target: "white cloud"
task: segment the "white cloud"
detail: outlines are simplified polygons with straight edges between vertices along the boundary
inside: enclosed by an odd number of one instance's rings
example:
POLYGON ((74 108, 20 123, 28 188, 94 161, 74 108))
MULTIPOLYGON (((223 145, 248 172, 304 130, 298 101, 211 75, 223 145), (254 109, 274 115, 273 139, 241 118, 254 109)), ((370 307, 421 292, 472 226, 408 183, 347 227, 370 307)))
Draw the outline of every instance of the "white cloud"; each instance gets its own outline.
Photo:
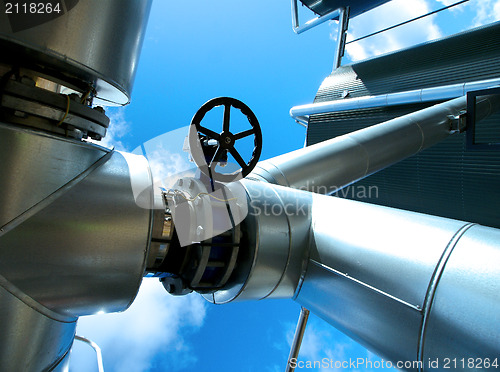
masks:
POLYGON ((129 124, 125 118, 125 110, 124 106, 119 108, 108 108, 106 114, 110 119, 109 127, 108 127, 106 135, 101 141, 97 141, 89 139, 88 138, 88 142, 91 142, 107 148, 114 148, 119 151, 127 151, 125 145, 121 142, 121 138, 125 136, 129 132, 130 128, 129 124))
POLYGON ((471 2, 469 6, 471 10, 475 10, 475 15, 473 19, 473 26, 479 26, 487 24, 496 21, 500 19, 500 0, 476 0, 471 2))
MULTIPOLYGON (((413 45, 419 43, 438 38, 442 35, 438 26, 434 21, 436 16, 431 16, 383 33, 379 35, 348 45, 346 49, 346 56, 355 61, 386 53, 413 45)), ((424 14, 430 11, 429 3, 425 0, 393 0, 371 11, 350 20, 348 36, 348 41, 388 27, 424 14)))
POLYGON ((443 4, 444 6, 448 6, 453 4, 457 2, 457 0, 435 0, 439 3, 443 4))
MULTIPOLYGON (((477 27, 500 20, 500 0, 471 0, 458 6, 449 9, 455 18, 446 18, 447 11, 429 16, 419 20, 358 42, 347 45, 345 56, 352 61, 358 61, 442 37, 448 34, 463 31, 472 27, 477 27)), ((385 4, 350 20, 348 35, 348 41, 355 39, 428 13, 441 7, 455 4, 458 0, 393 0, 385 4)), ((331 30, 330 38, 335 41, 337 37, 337 22, 330 22, 331 30)))
MULTIPOLYGON (((187 343, 183 336, 184 332, 195 330, 202 326, 206 314, 205 301, 197 294, 180 297, 176 297, 169 295, 157 279, 145 279, 136 299, 130 308, 122 313, 98 315, 83 317, 78 321, 77 334, 91 339, 102 348, 105 371, 147 371, 152 368, 153 358, 160 351, 179 367, 187 367, 191 364, 196 362, 196 357, 190 351, 191 345, 187 343)), ((95 357, 89 359, 87 354, 73 352, 71 362, 71 370, 76 372, 96 370, 95 357)), ((175 365, 171 365, 167 370, 172 370, 175 365)))
MULTIPOLYGON (((147 156, 155 184, 161 185, 163 187, 168 188, 172 187, 177 180, 182 176, 186 176, 185 172, 190 169, 194 168, 194 165, 187 160, 187 154, 185 153, 181 154, 174 152, 160 144, 153 150, 148 152, 147 156)), ((194 170, 190 173, 194 175, 194 170)))
MULTIPOLYGON (((304 363, 305 370, 305 363, 309 362, 313 367, 315 361, 319 364, 319 368, 314 368, 313 371, 341 371, 343 372, 347 370, 341 366, 340 363, 360 358, 371 361, 380 361, 381 359, 370 351, 359 345, 327 323, 321 320, 311 313, 305 332, 300 351, 298 360, 304 363)), ((292 343, 296 325, 290 323, 284 324, 285 334, 288 349, 289 351, 292 343)), ((361 364, 358 366, 364 371, 377 370, 361 364)), ((273 345, 281 351, 282 347, 280 344, 273 345)), ((388 371, 395 370, 388 367, 383 369, 388 371)), ((357 371, 352 369, 348 370, 357 371)))
POLYGON ((182 127, 160 135, 148 141, 141 146, 133 150, 132 153, 137 154, 144 155, 148 160, 154 180, 155 185, 162 186, 166 188, 171 188, 179 178, 194 175, 196 165, 189 160, 189 154, 184 148, 184 144, 188 131, 188 127, 182 127))
MULTIPOLYGON (((485 25, 500 20, 500 0, 471 0, 456 7, 451 8, 451 11, 456 12, 464 13, 466 18, 462 18, 461 20, 465 21, 469 26, 463 29, 485 25)), ((456 3, 458 0, 434 0, 438 3, 447 6, 456 3)))

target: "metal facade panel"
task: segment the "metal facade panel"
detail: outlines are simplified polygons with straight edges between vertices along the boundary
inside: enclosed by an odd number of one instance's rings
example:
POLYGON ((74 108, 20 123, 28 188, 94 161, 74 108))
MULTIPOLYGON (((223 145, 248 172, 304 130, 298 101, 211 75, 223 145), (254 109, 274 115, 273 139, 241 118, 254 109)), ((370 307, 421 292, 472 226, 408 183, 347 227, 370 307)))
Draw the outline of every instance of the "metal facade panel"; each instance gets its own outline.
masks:
POLYGON ((324 80, 313 102, 322 102, 342 99, 346 90, 349 94, 348 98, 385 94, 472 81, 484 80, 500 76, 500 21, 491 25, 462 33, 442 40, 426 43, 415 47, 357 63, 340 67, 324 80))

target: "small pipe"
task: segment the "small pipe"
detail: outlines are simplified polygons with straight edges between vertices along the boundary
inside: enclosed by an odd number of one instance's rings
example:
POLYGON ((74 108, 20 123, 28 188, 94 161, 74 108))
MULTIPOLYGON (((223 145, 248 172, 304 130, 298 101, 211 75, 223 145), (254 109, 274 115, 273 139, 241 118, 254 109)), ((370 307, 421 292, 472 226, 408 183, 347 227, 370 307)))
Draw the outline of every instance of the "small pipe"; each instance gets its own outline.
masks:
POLYGON ((298 322, 290 352, 287 364, 286 372, 293 372, 296 368, 291 365, 294 365, 293 360, 297 361, 298 356, 305 331, 310 311, 305 308, 301 306, 301 311, 298 322))
POLYGON ((291 0, 292 18, 294 33, 299 27, 299 23, 298 8, 298 4, 297 0, 291 0))
POLYGON ((104 372, 103 362, 101 349, 100 348, 96 343, 86 338, 81 336, 75 335, 75 340, 83 342, 87 344, 93 348, 95 350, 97 358, 98 370, 100 372, 104 372))
POLYGON ((296 34, 300 34, 321 24, 337 17, 340 15, 340 9, 334 10, 322 16, 312 19, 308 21, 302 26, 299 25, 299 21, 297 0, 292 0, 292 17, 293 29, 296 34))
POLYGON ((290 111, 290 116, 296 120, 299 118, 306 120, 308 116, 317 114, 341 112, 351 110, 411 104, 453 99, 464 95, 470 91, 485 89, 500 85, 500 78, 449 85, 387 94, 386 95, 368 96, 357 98, 339 100, 315 103, 292 107, 290 111))

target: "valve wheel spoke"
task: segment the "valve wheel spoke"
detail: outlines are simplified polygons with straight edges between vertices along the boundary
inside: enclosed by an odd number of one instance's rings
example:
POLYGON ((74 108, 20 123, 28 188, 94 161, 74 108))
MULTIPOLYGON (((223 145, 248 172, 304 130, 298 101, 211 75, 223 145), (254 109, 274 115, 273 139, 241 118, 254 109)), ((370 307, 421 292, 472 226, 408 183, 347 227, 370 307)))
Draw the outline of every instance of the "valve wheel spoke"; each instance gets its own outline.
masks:
POLYGON ((200 125, 198 126, 197 127, 197 131, 218 141, 219 141, 220 135, 217 133, 207 128, 200 125))
POLYGON ((237 162, 242 168, 242 170, 245 170, 248 166, 248 165, 243 159, 236 149, 233 146, 229 151, 234 158, 237 162))
POLYGON ((235 141, 249 136, 255 133, 255 132, 254 128, 235 134, 233 137, 235 141))
POLYGON ((229 104, 225 104, 224 107, 223 127, 223 132, 229 132, 230 120, 230 113, 231 105, 229 104))

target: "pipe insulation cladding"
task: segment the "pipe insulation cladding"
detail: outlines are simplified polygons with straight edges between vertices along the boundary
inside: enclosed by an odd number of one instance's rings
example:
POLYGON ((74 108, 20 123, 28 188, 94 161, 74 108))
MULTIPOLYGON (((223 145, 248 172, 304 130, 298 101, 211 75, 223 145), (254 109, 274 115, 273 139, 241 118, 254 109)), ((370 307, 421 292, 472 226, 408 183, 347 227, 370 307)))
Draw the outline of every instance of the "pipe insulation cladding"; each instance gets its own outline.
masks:
MULTIPOLYGON (((429 107, 413 113, 341 136, 258 163, 249 178, 260 179, 275 184, 321 193, 332 193, 344 187, 415 154, 445 139, 455 132, 451 130, 452 122, 466 111, 467 101, 465 96, 429 107)), ((477 120, 487 117, 500 109, 500 95, 485 96, 477 100, 477 120)))
MULTIPOLYGON (((241 280, 231 287, 206 297, 210 302, 221 303, 243 299, 292 298, 352 338, 392 363, 403 362, 405 369, 413 371, 446 370, 446 363, 454 359, 494 360, 500 356, 500 271, 500 230, 470 223, 317 194, 256 181, 243 180, 249 199, 249 214, 241 227, 249 238, 246 261, 239 261, 238 274, 241 280)), ((470 370, 466 362, 463 368, 457 365, 457 370, 470 370)))
MULTIPOLYGON (((437 143, 463 128, 467 98, 461 97, 429 108, 260 163, 249 179, 242 181, 248 193, 249 214, 242 227, 248 237, 248 256, 239 264, 239 283, 213 295, 213 302, 222 303, 237 299, 292 298, 346 334, 381 356, 410 371, 445 370, 452 360, 498 361, 500 354, 500 271, 500 230, 475 224, 322 195, 317 190, 337 190, 437 143)), ((488 116, 500 109, 500 96, 485 96, 476 102, 477 120, 488 116)), ((470 370, 470 363, 454 366, 460 370, 470 370)))
POLYGON ((133 302, 142 281, 150 239, 153 197, 151 176, 147 160, 141 156, 123 153, 28 129, 0 123, 0 193, 0 371, 22 370, 27 371, 51 370, 62 365, 72 344, 78 316, 106 312, 124 311, 133 302))
POLYGON ((33 5, 37 7, 36 11, 23 12, 14 6, 9 10, 8 5, 0 14, 0 47, 2 51, 0 62, 21 67, 44 66, 44 73, 55 72, 59 79, 93 84, 97 94, 97 98, 108 105, 112 103, 120 105, 128 104, 136 71, 152 0, 66 0, 45 4, 45 8, 40 8, 43 3, 28 3, 28 7, 33 5))

